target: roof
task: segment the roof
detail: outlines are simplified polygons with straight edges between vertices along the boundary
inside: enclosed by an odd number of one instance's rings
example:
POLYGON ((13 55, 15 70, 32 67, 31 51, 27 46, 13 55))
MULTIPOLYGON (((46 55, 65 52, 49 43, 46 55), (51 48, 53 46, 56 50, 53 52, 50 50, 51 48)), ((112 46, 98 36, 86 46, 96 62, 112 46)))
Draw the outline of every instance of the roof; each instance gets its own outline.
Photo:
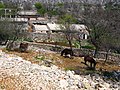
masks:
POLYGON ((71 29, 73 29, 76 30, 74 29, 79 30, 86 30, 87 28, 85 25, 81 24, 72 24, 71 27, 71 29))
POLYGON ((18 14, 21 15, 37 15, 37 11, 32 11, 28 10, 30 11, 19 11, 18 14))
POLYGON ((27 22, 29 20, 26 18, 12 18, 13 20, 18 21, 23 21, 27 22))
MULTIPOLYGON (((26 18, 9 18, 6 20, 10 21, 19 22, 27 22, 29 20, 26 18)), ((5 18, 0 19, 3 20, 5 20, 5 18)))
POLYGON ((48 28, 51 30, 62 30, 62 25, 60 24, 51 23, 47 23, 48 28))
POLYGON ((47 24, 49 22, 46 20, 30 20, 31 23, 38 24, 47 24))
POLYGON ((89 35, 89 32, 87 30, 87 26, 86 26, 82 24, 73 24, 70 26, 71 30, 74 30, 85 33, 85 34, 89 35))
POLYGON ((48 31, 49 30, 46 25, 34 25, 36 31, 48 31))
POLYGON ((34 24, 46 24, 50 21, 48 19, 40 17, 38 17, 36 21, 36 18, 30 18, 30 22, 34 24))

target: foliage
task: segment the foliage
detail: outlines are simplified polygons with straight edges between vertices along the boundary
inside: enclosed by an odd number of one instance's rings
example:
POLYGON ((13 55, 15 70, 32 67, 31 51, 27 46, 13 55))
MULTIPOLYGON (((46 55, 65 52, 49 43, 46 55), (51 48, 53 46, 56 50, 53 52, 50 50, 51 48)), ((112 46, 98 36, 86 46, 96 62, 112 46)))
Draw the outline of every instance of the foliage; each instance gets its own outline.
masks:
POLYGON ((38 13, 42 15, 44 15, 46 13, 46 9, 43 7, 40 9, 38 9, 38 13))
POLYGON ((47 12, 50 17, 54 15, 58 15, 58 12, 55 10, 51 10, 47 11, 47 12))
POLYGON ((37 56, 34 58, 41 61, 45 59, 46 58, 42 55, 38 55, 40 56, 37 56))
POLYGON ((62 3, 57 3, 56 6, 61 7, 65 5, 62 3))
POLYGON ((0 15, 4 15, 5 14, 4 9, 0 9, 0 15))
POLYGON ((43 8, 42 4, 40 3, 35 3, 35 6, 38 11, 40 9, 43 8))
POLYGON ((44 6, 40 3, 35 3, 35 6, 39 14, 44 15, 46 12, 46 10, 44 6))
POLYGON ((0 2, 0 8, 5 8, 5 5, 4 4, 0 2))
POLYGON ((24 38, 24 41, 33 42, 32 38, 24 38))
POLYGON ((14 41, 18 40, 18 39, 26 36, 26 34, 22 32, 21 28, 22 30, 22 25, 18 25, 20 24, 14 22, 10 22, 10 21, 6 19, 2 21, 0 21, 0 42, 6 42, 6 43, 4 43, 8 45, 5 47, 8 49, 12 49, 13 47, 13 45, 14 41), (7 40, 8 41, 10 42, 7 44, 7 40))
POLYGON ((93 46, 81 46, 81 48, 91 49, 95 49, 95 47, 93 46))
POLYGON ((77 42, 74 42, 75 49, 76 48, 80 48, 80 46, 79 42, 75 41, 77 42))
POLYGON ((67 41, 68 41, 69 45, 69 46, 72 50, 72 42, 74 35, 75 30, 71 30, 70 27, 71 24, 76 23, 76 19, 71 15, 70 14, 66 14, 62 16, 61 15, 60 22, 61 24, 65 26, 61 27, 64 31, 63 32, 67 41))
POLYGON ((64 14, 66 15, 61 16, 60 21, 61 23, 66 24, 67 23, 72 24, 77 22, 76 17, 75 19, 72 15, 68 14, 64 14))
POLYGON ((0 40, 2 40, 13 39, 11 38, 15 36, 14 35, 15 31, 11 29, 14 29, 12 28, 13 26, 14 25, 6 20, 5 21, 1 21, 0 26, 0 32, 1 36, 0 34, 0 40))
POLYGON ((9 2, 6 2, 5 4, 4 2, 5 8, 15 9, 18 9, 18 3, 9 2))

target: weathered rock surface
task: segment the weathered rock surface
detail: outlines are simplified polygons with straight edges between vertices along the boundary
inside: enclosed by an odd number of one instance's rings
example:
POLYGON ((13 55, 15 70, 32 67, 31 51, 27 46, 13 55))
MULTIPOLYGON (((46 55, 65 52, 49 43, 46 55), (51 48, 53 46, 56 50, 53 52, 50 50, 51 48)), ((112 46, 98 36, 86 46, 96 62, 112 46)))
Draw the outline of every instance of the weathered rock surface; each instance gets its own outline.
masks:
POLYGON ((0 90, 120 90, 120 82, 114 84, 110 82, 106 82, 98 75, 93 76, 87 75, 85 76, 75 75, 74 71, 64 71, 57 67, 58 66, 53 65, 49 67, 47 67, 43 65, 32 64, 31 62, 24 60, 22 58, 15 55, 9 55, 1 51, 0 52, 0 90))

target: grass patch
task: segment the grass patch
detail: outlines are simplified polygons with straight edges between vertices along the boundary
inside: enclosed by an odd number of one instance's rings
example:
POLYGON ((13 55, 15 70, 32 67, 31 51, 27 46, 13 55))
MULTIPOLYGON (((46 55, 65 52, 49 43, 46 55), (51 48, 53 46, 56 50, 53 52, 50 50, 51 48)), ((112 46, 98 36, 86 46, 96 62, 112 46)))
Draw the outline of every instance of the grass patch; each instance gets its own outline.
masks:
POLYGON ((42 55, 39 55, 34 58, 39 61, 42 61, 46 58, 42 55))
POLYGON ((97 73, 97 71, 93 70, 84 70, 82 73, 86 75, 97 73))
POLYGON ((69 71, 67 70, 73 71, 76 69, 72 67, 67 67, 63 69, 66 71, 69 71))

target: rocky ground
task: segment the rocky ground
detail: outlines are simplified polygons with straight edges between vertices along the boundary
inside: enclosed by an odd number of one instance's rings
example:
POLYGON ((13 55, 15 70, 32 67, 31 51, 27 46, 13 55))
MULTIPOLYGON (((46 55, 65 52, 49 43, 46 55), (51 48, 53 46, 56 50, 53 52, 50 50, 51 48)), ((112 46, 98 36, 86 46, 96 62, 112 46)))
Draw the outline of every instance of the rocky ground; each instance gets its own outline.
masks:
POLYGON ((93 76, 87 75, 76 75, 74 71, 65 71, 54 65, 52 65, 49 67, 46 66, 41 64, 41 65, 36 64, 32 63, 29 61, 24 60, 20 57, 12 54, 6 54, 4 51, 3 53, 0 49, 0 90, 120 90, 120 84, 119 80, 118 82, 105 81, 100 75, 96 74, 92 75, 93 76))

